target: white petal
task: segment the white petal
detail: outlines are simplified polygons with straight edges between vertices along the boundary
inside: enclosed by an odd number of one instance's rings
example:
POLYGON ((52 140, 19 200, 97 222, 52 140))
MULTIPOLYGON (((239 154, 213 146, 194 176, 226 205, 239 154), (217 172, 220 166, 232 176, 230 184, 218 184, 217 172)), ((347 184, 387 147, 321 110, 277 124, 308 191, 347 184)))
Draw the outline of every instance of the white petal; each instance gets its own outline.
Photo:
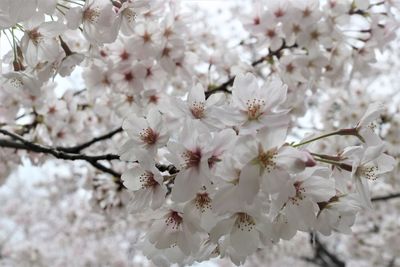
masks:
POLYGON ((138 166, 129 169, 123 173, 121 178, 123 181, 123 183, 129 190, 134 191, 141 189, 143 184, 140 180, 140 176, 145 173, 145 170, 142 168, 138 166))
POLYGON ((205 105, 205 95, 203 86, 199 83, 197 84, 191 88, 191 89, 188 96, 188 104, 190 105, 194 102, 198 102, 196 103, 203 102, 205 105))
POLYGON ((384 108, 382 104, 380 103, 373 103, 369 105, 367 110, 364 115, 360 120, 358 124, 359 126, 364 127, 369 125, 372 121, 376 120, 379 116, 384 110, 384 108))
POLYGON ((134 114, 131 114, 123 123, 122 127, 128 134, 131 138, 137 138, 138 134, 143 130, 148 128, 148 126, 147 121, 143 118, 139 117, 134 114))
POLYGON ((232 218, 225 219, 217 223, 215 227, 210 231, 210 240, 215 243, 216 242, 218 241, 220 237, 225 235, 229 233, 234 226, 235 220, 235 218, 231 217, 232 218))
POLYGON ((137 144, 133 140, 129 140, 123 144, 118 153, 120 155, 120 159, 124 161, 132 161, 132 162, 137 160, 137 155, 136 157, 137 149, 137 144))
POLYGON ((385 148, 384 144, 376 146, 371 146, 365 149, 363 157, 361 160, 362 164, 364 164, 369 162, 377 158, 382 154, 385 149, 385 148))
POLYGON ((354 178, 357 192, 358 192, 362 201, 365 206, 371 209, 372 209, 372 205, 369 188, 367 180, 360 177, 356 175, 354 178))
POLYGON ((241 255, 249 255, 255 252, 259 246, 260 244, 260 240, 259 233, 255 228, 255 226, 251 229, 244 228, 243 230, 239 229, 235 224, 233 227, 233 231, 231 232, 230 239, 232 247, 241 255))
POLYGON ((245 165, 241 171, 239 179, 238 189, 239 197, 244 201, 249 204, 253 202, 259 191, 260 187, 260 166, 255 164, 247 163, 249 164, 245 165))
POLYGON ((67 21, 67 27, 72 30, 73 30, 77 29, 82 22, 83 11, 82 8, 78 7, 73 7, 68 10, 65 16, 65 17, 67 21))
POLYGON ((189 200, 195 197, 196 193, 201 189, 201 182, 199 178, 199 173, 192 168, 186 170, 182 170, 177 174, 172 191, 171 200, 179 202, 184 202, 189 200))
POLYGON ((287 86, 282 84, 282 80, 275 78, 273 80, 265 84, 263 88, 261 88, 268 92, 268 96, 267 100, 266 105, 269 109, 273 108, 283 103, 286 99, 287 90, 287 86))

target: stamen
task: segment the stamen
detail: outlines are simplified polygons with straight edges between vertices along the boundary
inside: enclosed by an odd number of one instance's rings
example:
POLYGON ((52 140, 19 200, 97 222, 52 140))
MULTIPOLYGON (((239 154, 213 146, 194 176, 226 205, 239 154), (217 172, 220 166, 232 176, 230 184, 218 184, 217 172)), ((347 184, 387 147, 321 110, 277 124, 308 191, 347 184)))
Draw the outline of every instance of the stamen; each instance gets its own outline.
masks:
POLYGON ((193 101, 191 105, 191 106, 190 110, 192 114, 196 119, 200 119, 204 117, 204 111, 205 109, 204 102, 200 101, 201 102, 193 101))
POLYGON ((195 205, 198 210, 200 210, 201 213, 204 213, 207 209, 211 209, 211 199, 208 195, 208 193, 198 193, 195 200, 195 205))
POLYGON ((187 169, 190 168, 195 167, 195 168, 199 167, 201 160, 201 153, 200 149, 195 149, 197 150, 193 151, 188 150, 183 153, 182 156, 185 162, 183 168, 187 169))
POLYGON ((305 198, 304 194, 305 192, 304 186, 303 188, 302 186, 302 182, 298 181, 297 180, 294 184, 294 185, 296 192, 295 196, 289 198, 289 202, 290 201, 295 205, 299 205, 299 202, 305 198))
POLYGON ((262 147, 259 148, 259 153, 258 158, 257 158, 259 163, 267 172, 271 172, 276 166, 275 158, 276 158, 277 153, 276 149, 272 149, 265 152, 263 151, 262 147))
POLYGON ((135 21, 137 17, 137 14, 131 9, 128 8, 123 11, 124 18, 125 17, 128 21, 130 23, 131 23, 135 21))
POLYGON ((365 166, 361 166, 357 168, 356 175, 363 177, 370 180, 376 180, 377 178, 378 167, 376 166, 368 166, 370 167, 365 166))
POLYGON ((18 88, 22 87, 24 85, 23 81, 17 78, 12 78, 10 81, 10 83, 13 87, 18 88))
POLYGON ((247 111, 248 119, 251 120, 255 120, 257 119, 263 114, 262 109, 265 104, 265 101, 262 99, 255 99, 251 100, 247 100, 246 104, 247 106, 247 111))
POLYGON ((145 143, 149 145, 152 145, 156 143, 158 138, 158 134, 155 132, 150 128, 145 128, 147 129, 142 129, 142 130, 139 134, 141 140, 145 143))
POLYGON ((253 229, 255 225, 255 221, 254 220, 251 216, 246 213, 240 212, 241 213, 237 213, 237 218, 235 222, 235 226, 242 231, 248 230, 246 231, 250 232, 253 229))
POLYGON ((150 172, 147 171, 140 175, 139 180, 142 186, 140 187, 143 189, 151 188, 155 187, 159 185, 157 181, 154 178, 154 174, 150 172))
POLYGON ((27 33, 29 37, 30 41, 31 39, 33 43, 36 47, 38 45, 43 38, 43 35, 39 32, 37 28, 36 28, 34 29, 33 29, 27 33))
POLYGON ((172 225, 172 229, 177 230, 181 224, 183 220, 183 219, 179 214, 179 213, 175 211, 171 211, 167 218, 166 218, 165 222, 167 226, 168 226, 172 225))
POLYGON ((83 20, 88 22, 93 23, 91 24, 97 23, 98 19, 100 15, 100 12, 98 8, 87 8, 83 13, 83 20))

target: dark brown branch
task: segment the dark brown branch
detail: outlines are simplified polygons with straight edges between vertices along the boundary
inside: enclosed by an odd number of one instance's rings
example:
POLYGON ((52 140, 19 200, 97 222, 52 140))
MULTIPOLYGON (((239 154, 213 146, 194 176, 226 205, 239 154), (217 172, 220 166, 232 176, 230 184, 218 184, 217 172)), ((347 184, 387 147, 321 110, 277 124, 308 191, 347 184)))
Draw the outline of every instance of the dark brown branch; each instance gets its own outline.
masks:
MULTIPOLYGON (((95 156, 77 153, 65 152, 68 151, 79 151, 86 147, 87 147, 96 142, 109 138, 118 132, 122 131, 122 128, 119 128, 111 132, 102 136, 95 138, 90 141, 79 146, 69 148, 69 149, 62 148, 60 149, 57 147, 55 148, 42 145, 31 142, 16 134, 0 128, 0 133, 1 133, 12 138, 14 140, 4 139, 0 139, 0 147, 17 149, 20 150, 26 150, 31 152, 49 154, 59 159, 70 160, 82 160, 86 161, 96 168, 102 171, 110 174, 118 178, 120 178, 121 174, 99 163, 98 161, 103 160, 111 161, 112 160, 118 160, 120 155, 112 154, 97 155, 95 156)), ((175 174, 180 171, 173 165, 168 165, 156 164, 157 169, 162 172, 167 171, 171 174, 175 174)), ((120 179, 116 182, 121 184, 120 179)))
POLYGON ((370 200, 374 202, 380 201, 384 201, 396 198, 400 198, 400 193, 396 193, 388 195, 385 196, 375 197, 370 200))
POLYGON ((82 89, 77 91, 73 93, 73 96, 77 96, 86 91, 88 90, 85 88, 82 89))
POLYGON ((234 81, 235 77, 231 77, 231 78, 222 84, 217 87, 211 89, 209 86, 209 90, 205 92, 205 95, 206 99, 210 97, 213 94, 220 92, 231 93, 231 91, 227 89, 230 86, 232 86, 234 81))
POLYGON ((29 141, 25 139, 20 136, 3 129, 0 129, 0 133, 9 136, 13 139, 20 142, 24 145, 25 149, 35 152, 39 152, 53 155, 57 158, 69 160, 88 160, 86 161, 93 160, 97 161, 100 160, 114 160, 119 159, 119 156, 115 154, 108 154, 96 156, 91 156, 83 154, 67 153, 63 151, 60 151, 56 148, 46 146, 34 143, 29 141))
POLYGON ((110 132, 95 138, 82 144, 71 147, 57 147, 57 150, 62 151, 69 153, 78 153, 82 150, 100 141, 101 141, 112 138, 114 135, 123 131, 122 127, 120 127, 110 132))
POLYGON ((177 173, 180 171, 173 165, 166 165, 158 164, 157 162, 156 167, 160 172, 168 171, 168 173, 172 175, 177 173))
POLYGON ((120 174, 98 162, 98 161, 103 160, 107 160, 109 161, 119 159, 119 156, 114 154, 110 154, 91 156, 92 155, 79 154, 67 153, 63 151, 60 151, 55 148, 42 145, 34 143, 24 139, 20 136, 3 129, 0 129, 0 133, 1 133, 12 138, 14 140, 0 139, 0 147, 11 148, 22 150, 26 150, 31 152, 49 154, 59 159, 70 160, 82 160, 86 161, 96 168, 102 171, 110 174, 117 177, 122 176, 120 174))
MULTIPOLYGON (((94 160, 89 160, 91 161, 88 161, 91 165, 99 170, 112 175, 117 178, 119 179, 115 181, 117 184, 122 185, 121 178, 120 180, 121 174, 117 172, 110 168, 109 168, 94 160)), ((124 187, 123 185, 122 187, 124 187)))
MULTIPOLYGON (((283 49, 288 49, 292 48, 297 47, 297 43, 291 46, 287 46, 283 39, 283 42, 281 46, 281 47, 274 51, 273 52, 270 48, 268 54, 264 56, 253 62, 251 63, 252 67, 254 67, 260 64, 269 59, 271 59, 272 60, 275 55, 278 59, 281 57, 283 49)), ((229 88, 227 87, 232 86, 235 78, 235 76, 231 77, 227 80, 227 81, 216 87, 209 87, 205 94, 206 99, 210 97, 213 94, 220 92, 231 93, 231 91, 227 89, 229 88)))
POLYGON ((16 121, 26 116, 30 115, 34 115, 34 114, 33 110, 32 112, 25 113, 15 118, 15 122, 16 121))
POLYGON ((332 253, 320 242, 318 237, 316 236, 313 238, 312 234, 310 234, 310 241, 313 245, 314 251, 314 258, 304 257, 302 259, 308 262, 311 262, 322 267, 344 267, 347 265, 335 255, 332 253))
POLYGON ((119 178, 122 175, 111 169, 106 167, 97 161, 100 160, 108 160, 115 159, 117 155, 108 154, 99 156, 91 156, 79 154, 80 155, 72 155, 64 153, 59 153, 49 152, 53 150, 44 149, 40 146, 34 145, 36 144, 28 145, 24 144, 10 140, 4 139, 0 139, 0 147, 17 149, 20 150, 26 150, 32 152, 39 153, 50 154, 59 159, 72 160, 82 160, 86 161, 96 168, 104 172, 112 175, 119 178))

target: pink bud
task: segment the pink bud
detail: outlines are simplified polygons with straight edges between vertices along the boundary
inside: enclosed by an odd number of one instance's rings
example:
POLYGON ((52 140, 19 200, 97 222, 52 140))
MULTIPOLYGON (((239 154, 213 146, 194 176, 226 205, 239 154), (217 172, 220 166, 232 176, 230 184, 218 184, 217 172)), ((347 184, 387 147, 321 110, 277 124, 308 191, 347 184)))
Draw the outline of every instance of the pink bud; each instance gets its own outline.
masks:
POLYGON ((306 156, 305 166, 308 167, 314 167, 316 164, 316 162, 312 155, 307 151, 304 151, 306 156))

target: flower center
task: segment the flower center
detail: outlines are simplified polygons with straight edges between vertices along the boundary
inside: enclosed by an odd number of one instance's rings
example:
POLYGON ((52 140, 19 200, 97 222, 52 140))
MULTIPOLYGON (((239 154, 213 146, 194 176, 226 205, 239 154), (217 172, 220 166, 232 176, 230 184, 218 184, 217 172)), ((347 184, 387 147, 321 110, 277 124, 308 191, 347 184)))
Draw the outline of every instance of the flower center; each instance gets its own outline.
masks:
POLYGON ((129 72, 124 73, 124 77, 125 81, 129 82, 133 80, 134 78, 134 77, 133 73, 129 71, 129 72))
POLYGON ((193 101, 191 105, 191 106, 190 110, 192 114, 196 119, 200 119, 204 117, 205 113, 204 115, 205 106, 204 108, 204 102, 200 101, 201 102, 193 101))
POLYGON ((208 193, 198 193, 195 200, 195 205, 198 210, 200 210, 201 213, 204 213, 206 209, 211 209, 211 199, 208 195, 208 193))
POLYGON ((38 30, 37 28, 35 29, 34 29, 28 32, 28 36, 30 40, 32 40, 33 43, 36 47, 42 39, 43 36, 42 35, 38 30))
POLYGON ((17 78, 12 78, 10 81, 10 85, 16 88, 20 88, 24 86, 24 85, 23 81, 17 78))
POLYGON ((263 114, 262 109, 265 104, 265 101, 261 99, 255 99, 251 100, 247 100, 246 104, 247 108, 247 113, 249 121, 250 120, 255 120, 257 119, 263 114))
POLYGON ((123 15, 127 20, 130 23, 134 22, 136 20, 137 14, 131 9, 128 8, 123 11, 123 15))
POLYGON ((260 23, 260 18, 259 17, 255 17, 254 19, 253 17, 253 25, 259 25, 260 23))
POLYGON ((199 167, 201 159, 201 153, 200 149, 195 149, 197 150, 193 151, 188 150, 183 153, 182 156, 185 162, 184 164, 184 168, 188 169, 189 168, 195 167, 199 167))
POLYGON ((291 73, 293 73, 295 68, 292 63, 288 63, 290 64, 286 65, 286 72, 291 73))
POLYGON ((139 134, 141 140, 145 143, 149 145, 151 145, 155 144, 158 138, 158 134, 155 132, 150 128, 145 128, 147 129, 142 129, 142 130, 139 134))
POLYGON ((55 106, 51 106, 50 108, 49 106, 48 113, 49 114, 54 114, 58 111, 57 110, 55 106))
POLYGON ((293 186, 295 187, 295 196, 289 198, 289 200, 293 203, 291 204, 299 205, 299 202, 305 198, 304 194, 305 192, 305 190, 300 181, 296 181, 293 186))
POLYGON ((175 211, 171 211, 167 217, 165 221, 165 222, 167 226, 171 226, 172 229, 177 230, 182 222, 183 220, 183 219, 179 214, 179 213, 175 211))
POLYGON ((304 9, 303 12, 303 18, 309 17, 311 14, 312 13, 310 9, 308 7, 304 9))
POLYGON ((128 60, 130 56, 130 55, 126 50, 123 50, 123 51, 120 55, 121 60, 125 61, 123 60, 128 60))
POLYGON ((268 29, 265 34, 267 34, 265 35, 272 39, 273 38, 276 36, 276 33, 274 29, 268 29))
POLYGON ((368 166, 370 167, 364 166, 359 166, 356 171, 356 175, 364 177, 370 180, 376 180, 377 178, 378 167, 376 166, 368 166))
POLYGON ((240 212, 236 214, 237 216, 237 218, 235 222, 235 226, 242 231, 249 231, 249 232, 254 228, 255 224, 255 222, 253 218, 249 215, 246 213, 240 212))
POLYGON ((152 188, 158 186, 158 182, 154 179, 154 174, 150 172, 147 171, 140 175, 139 180, 142 186, 140 187, 143 189, 152 188))
POLYGON ((153 95, 149 96, 149 103, 152 103, 157 104, 159 99, 160 98, 156 95, 153 95))
POLYGON ((257 158, 260 165, 268 172, 269 172, 275 168, 276 166, 275 158, 276 158, 277 153, 276 149, 271 149, 265 152, 261 149, 263 148, 259 148, 259 153, 258 158, 257 158))
POLYGON ((145 32, 142 36, 143 41, 144 43, 148 43, 151 42, 152 38, 152 35, 146 31, 145 32))
POLYGON ((98 9, 94 8, 87 8, 83 13, 83 20, 91 23, 95 23, 97 22, 100 15, 100 13, 98 9))
POLYGON ((129 102, 127 103, 132 104, 135 100, 134 96, 130 95, 126 95, 126 100, 125 98, 126 102, 129 102))
POLYGON ((301 31, 301 27, 297 24, 293 24, 292 27, 292 31, 296 34, 300 32, 301 31))
POLYGON ((280 8, 274 12, 275 17, 279 18, 284 16, 285 14, 285 12, 281 9, 280 8))

